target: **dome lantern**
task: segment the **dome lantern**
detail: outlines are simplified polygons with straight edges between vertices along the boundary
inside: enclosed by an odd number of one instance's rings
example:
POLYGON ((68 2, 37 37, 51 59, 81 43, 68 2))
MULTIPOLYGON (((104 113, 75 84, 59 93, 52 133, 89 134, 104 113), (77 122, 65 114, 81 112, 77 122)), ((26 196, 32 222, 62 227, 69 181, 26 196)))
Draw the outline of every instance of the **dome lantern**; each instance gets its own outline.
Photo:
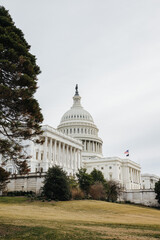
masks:
POLYGON ((75 91, 76 89, 75 94, 73 98, 73 104, 72 108, 80 107, 83 108, 81 105, 81 97, 79 95, 78 88, 78 84, 76 84, 75 91))

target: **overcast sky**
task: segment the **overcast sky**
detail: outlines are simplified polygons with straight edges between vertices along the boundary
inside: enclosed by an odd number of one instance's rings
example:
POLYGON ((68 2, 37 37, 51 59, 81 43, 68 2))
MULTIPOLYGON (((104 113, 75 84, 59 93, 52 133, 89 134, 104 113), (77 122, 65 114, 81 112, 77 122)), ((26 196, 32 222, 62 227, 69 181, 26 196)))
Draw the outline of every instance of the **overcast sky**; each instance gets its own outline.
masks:
POLYGON ((142 169, 142 173, 151 173, 160 175, 160 0, 51 0, 29 0, 25 1, 19 0, 2 0, 1 3, 10 13, 15 23, 23 32, 27 41, 31 46, 31 53, 37 57, 37 62, 40 67, 42 72, 39 76, 39 88, 36 95, 42 109, 44 117, 44 123, 52 126, 56 128, 60 122, 61 117, 71 106, 76 84, 78 84, 83 106, 93 117, 95 123, 99 129, 99 135, 103 141, 103 154, 107 157, 115 156, 124 157, 124 151, 129 149, 130 153, 130 159, 141 164, 142 169))

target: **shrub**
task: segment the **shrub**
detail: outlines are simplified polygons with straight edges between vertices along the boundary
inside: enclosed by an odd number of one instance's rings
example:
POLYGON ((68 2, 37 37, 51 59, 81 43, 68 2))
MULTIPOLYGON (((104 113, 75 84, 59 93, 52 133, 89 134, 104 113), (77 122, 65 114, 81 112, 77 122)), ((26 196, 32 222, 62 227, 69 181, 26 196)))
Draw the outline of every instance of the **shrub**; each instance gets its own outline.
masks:
POLYGON ((28 192, 22 191, 9 191, 8 193, 7 191, 7 196, 35 196, 35 193, 32 191, 26 191, 28 192))
POLYGON ((43 193, 44 195, 47 199, 64 201, 72 199, 71 198, 71 194, 69 185, 69 181, 66 173, 63 169, 56 165, 51 168, 49 168, 47 173, 45 177, 43 189, 43 193))
POLYGON ((119 183, 115 181, 111 180, 110 181, 106 181, 106 183, 104 185, 106 192, 107 197, 107 201, 116 202, 118 198, 118 195, 119 197, 121 191, 121 187, 119 183))
POLYGON ((9 182, 8 179, 10 175, 11 174, 4 169, 5 168, 0 167, 0 191, 2 191, 2 193, 5 189, 8 182, 9 182))
POLYGON ((77 188, 78 188, 78 182, 75 178, 74 176, 69 176, 68 178, 70 189, 77 188))
POLYGON ((76 175, 77 176, 79 185, 82 191, 84 191, 86 195, 88 195, 90 187, 92 184, 93 180, 91 175, 86 172, 88 171, 84 168, 81 168, 76 175))
POLYGON ((92 199, 97 200, 105 200, 106 198, 106 194, 105 189, 102 183, 98 182, 96 183, 90 187, 90 189, 89 193, 92 198, 92 199))
POLYGON ((72 199, 75 200, 80 200, 85 198, 85 194, 84 193, 81 189, 77 188, 73 188, 71 189, 72 199))
POLYGON ((159 204, 160 204, 160 179, 159 181, 155 183, 155 187, 156 199, 157 199, 159 204))
POLYGON ((105 181, 103 173, 101 171, 94 168, 94 169, 90 174, 92 177, 93 183, 99 182, 104 183, 105 181))

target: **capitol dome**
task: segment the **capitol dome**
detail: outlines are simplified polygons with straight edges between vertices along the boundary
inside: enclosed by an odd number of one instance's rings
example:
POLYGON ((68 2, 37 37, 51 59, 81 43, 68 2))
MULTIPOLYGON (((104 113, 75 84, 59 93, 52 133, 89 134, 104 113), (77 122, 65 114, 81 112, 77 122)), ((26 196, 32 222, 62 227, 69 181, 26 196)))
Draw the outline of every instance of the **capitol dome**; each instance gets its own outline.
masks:
POLYGON ((73 98, 73 105, 70 110, 69 110, 63 115, 61 120, 61 124, 65 122, 72 121, 78 121, 76 120, 91 122, 93 123, 93 119, 89 112, 83 109, 85 108, 82 107, 80 102, 81 98, 78 93, 77 91, 75 95, 73 98))
POLYGON ((57 129, 63 133, 71 136, 72 137, 82 141, 83 145, 83 150, 82 154, 84 158, 85 157, 102 156, 102 141, 98 136, 98 129, 96 125, 95 125, 92 117, 90 113, 83 108, 81 104, 81 98, 78 92, 78 85, 76 85, 76 90, 75 94, 73 98, 73 105, 70 110, 69 110, 62 116, 61 121, 57 129))

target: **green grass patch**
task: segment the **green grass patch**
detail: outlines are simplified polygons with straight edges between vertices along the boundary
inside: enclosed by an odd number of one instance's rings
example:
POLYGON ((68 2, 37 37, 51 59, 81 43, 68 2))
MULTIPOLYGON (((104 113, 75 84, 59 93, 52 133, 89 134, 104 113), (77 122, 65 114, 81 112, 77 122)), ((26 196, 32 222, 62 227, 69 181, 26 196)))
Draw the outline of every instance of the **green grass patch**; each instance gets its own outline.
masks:
POLYGON ((154 239, 160 239, 160 211, 154 209, 144 208, 134 206, 122 205, 97 201, 79 201, 57 202, 50 202, 32 201, 26 197, 0 197, 0 240, 43 240, 97 240, 116 240, 141 239, 145 240, 154 239))
POLYGON ((16 204, 17 203, 18 204, 23 203, 28 201, 28 198, 26 197, 21 197, 17 196, 19 197, 0 197, 0 203, 13 204, 11 203, 16 204))
MULTIPOLYGON (((93 232, 86 230, 73 229, 72 231, 67 232, 64 230, 59 230, 43 227, 32 227, 20 226, 8 225, 4 224, 0 225, 0 239, 3 240, 52 240, 97 240, 104 239, 104 235, 102 234, 93 232)), ((117 240, 117 238, 105 238, 105 240, 117 240)))

